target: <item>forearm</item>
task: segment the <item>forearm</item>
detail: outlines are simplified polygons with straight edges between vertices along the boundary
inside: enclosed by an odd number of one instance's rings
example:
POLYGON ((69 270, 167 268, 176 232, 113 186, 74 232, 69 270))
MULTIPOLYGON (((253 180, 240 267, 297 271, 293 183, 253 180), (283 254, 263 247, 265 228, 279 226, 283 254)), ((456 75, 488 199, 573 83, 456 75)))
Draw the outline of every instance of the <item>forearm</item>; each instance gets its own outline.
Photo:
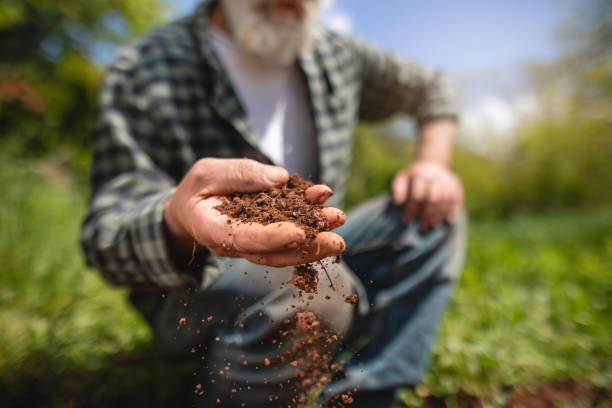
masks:
POLYGON ((453 142, 456 130, 456 121, 449 119, 440 119, 425 123, 420 127, 416 160, 423 161, 435 162, 449 168, 450 166, 453 142))

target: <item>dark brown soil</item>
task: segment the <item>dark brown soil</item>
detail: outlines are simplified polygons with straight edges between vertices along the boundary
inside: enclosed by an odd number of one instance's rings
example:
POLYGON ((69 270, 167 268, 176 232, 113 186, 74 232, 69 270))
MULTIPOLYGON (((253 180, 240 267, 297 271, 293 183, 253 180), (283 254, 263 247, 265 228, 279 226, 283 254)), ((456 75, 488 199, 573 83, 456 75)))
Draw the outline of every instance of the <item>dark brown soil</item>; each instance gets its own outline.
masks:
POLYGON ((331 362, 335 348, 341 338, 334 331, 326 328, 313 312, 307 311, 297 312, 290 323, 292 327, 287 332, 292 340, 292 352, 280 357, 282 361, 296 368, 295 396, 292 400, 291 406, 301 406, 307 402, 313 387, 323 387, 330 381, 328 376, 331 362))
MULTIPOLYGON (((510 390, 505 408, 552 408, 560 406, 570 406, 591 407, 608 406, 612 405, 612 390, 602 388, 586 383, 573 380, 568 380, 555 383, 544 383, 536 386, 518 387, 510 390)), ((446 407, 448 398, 456 402, 457 406, 464 408, 481 408, 489 405, 480 398, 461 390, 458 394, 450 396, 427 396, 424 401, 424 406, 428 408, 446 407)))
POLYGON ((293 174, 284 186, 259 193, 238 193, 223 197, 223 203, 214 208, 222 213, 243 222, 254 222, 266 225, 277 222, 293 222, 306 232, 307 240, 312 240, 317 233, 330 230, 329 224, 325 216, 321 213, 322 205, 311 203, 305 200, 305 191, 314 183, 302 179, 299 175, 293 174))
POLYGON ((317 292, 318 286, 319 281, 317 272, 311 264, 296 265, 291 283, 299 289, 306 293, 313 293, 317 292))
POLYGON ((550 408, 569 405, 584 407, 611 406, 612 402, 612 393, 608 390, 573 380, 569 380, 553 384, 543 384, 536 387, 522 388, 515 390, 511 395, 506 406, 509 408, 534 407, 532 408, 550 408))
POLYGON ((345 302, 351 304, 356 304, 358 300, 358 295, 356 294, 351 294, 347 296, 346 295, 345 302))
MULTIPOLYGON (((321 211, 322 205, 308 202, 305 198, 305 191, 314 183, 302 179, 299 175, 293 174, 285 185, 264 192, 254 193, 239 193, 222 197, 223 203, 215 207, 220 212, 242 222, 254 222, 266 225, 277 222, 292 222, 304 230, 306 234, 307 242, 302 249, 307 249, 317 233, 330 230, 329 223, 321 211)), ((310 264, 296 266, 291 283, 306 293, 313 293, 317 291, 318 285, 318 273, 310 264)))
MULTIPOLYGON (((222 198, 223 202, 215 208, 224 214, 240 222, 268 224, 279 222, 292 222, 304 230, 308 242, 300 249, 307 250, 318 232, 330 231, 329 223, 321 211, 323 205, 308 203, 305 198, 305 190, 314 184, 304 180, 294 173, 290 178, 286 185, 263 192, 235 194, 222 198)), ((307 310, 296 311, 293 318, 286 321, 287 328, 280 331, 280 336, 292 341, 290 351, 279 357, 282 363, 295 368, 294 396, 290 406, 299 406, 307 402, 314 387, 324 387, 329 381, 328 374, 336 346, 340 340, 337 333, 329 329, 311 312, 307 310)), ((319 281, 318 271, 309 263, 295 266, 291 283, 305 293, 317 293, 319 281)), ((337 406, 345 406, 354 402, 350 392, 343 395, 337 406)), ((345 298, 348 303, 356 303, 357 295, 350 295, 345 298)), ((325 271, 331 286, 335 287, 324 264, 319 262, 325 271)), ((269 358, 263 361, 269 366, 269 358)))

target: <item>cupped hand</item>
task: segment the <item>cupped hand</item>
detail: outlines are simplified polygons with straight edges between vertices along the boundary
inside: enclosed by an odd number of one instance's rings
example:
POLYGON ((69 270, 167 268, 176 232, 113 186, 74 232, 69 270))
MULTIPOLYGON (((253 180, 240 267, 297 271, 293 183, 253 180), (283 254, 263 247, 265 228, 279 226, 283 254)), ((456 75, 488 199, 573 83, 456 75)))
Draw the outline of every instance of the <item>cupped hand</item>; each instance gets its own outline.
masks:
MULTIPOLYGON (((167 202, 164 209, 164 219, 169 238, 169 248, 178 259, 185 259, 191 251, 194 241, 203 246, 213 253, 224 256, 244 258, 255 263, 278 267, 312 262, 343 253, 345 248, 344 240, 338 235, 332 232, 318 233, 313 242, 307 242, 304 230, 289 222, 280 222, 267 225, 238 222, 221 213, 214 208, 221 203, 219 196, 235 193, 264 191, 285 184, 289 177, 287 171, 282 168, 263 164, 247 159, 221 159, 207 158, 197 161, 183 179, 167 202)), ((323 204, 332 194, 331 188, 323 185, 315 185, 306 190, 306 199, 314 203, 323 204)), ((322 210, 332 229, 344 224, 346 217, 341 210, 329 207, 322 210)))
POLYGON ((407 224, 420 216, 420 230, 425 231, 438 226, 444 222, 454 222, 460 211, 464 195, 460 179, 447 167, 434 161, 419 160, 406 169, 398 173, 393 180, 391 187, 392 198, 395 205, 403 205, 403 221, 407 224))

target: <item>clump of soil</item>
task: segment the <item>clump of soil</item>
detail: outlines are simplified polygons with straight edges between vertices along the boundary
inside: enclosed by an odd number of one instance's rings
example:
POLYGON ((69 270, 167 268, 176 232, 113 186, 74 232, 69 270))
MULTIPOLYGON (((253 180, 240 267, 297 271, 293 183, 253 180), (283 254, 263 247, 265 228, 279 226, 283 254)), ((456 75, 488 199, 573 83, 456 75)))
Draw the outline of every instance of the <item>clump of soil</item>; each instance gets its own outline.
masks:
POLYGON ((347 296, 346 295, 345 301, 346 303, 353 304, 353 305, 357 303, 358 299, 358 295, 356 294, 351 294, 347 296))
POLYGON ((306 293, 313 293, 317 292, 319 280, 317 272, 311 264, 296 265, 295 267, 291 283, 299 289, 306 293))
POLYGON ((354 402, 354 398, 349 394, 351 393, 346 393, 341 395, 341 399, 344 404, 351 404, 354 402))
POLYGON ((308 202, 305 198, 305 191, 314 184, 303 179, 297 174, 293 174, 284 186, 259 193, 238 193, 222 197, 223 203, 214 208, 224 214, 244 222, 254 222, 266 225, 277 222, 292 222, 304 230, 308 241, 313 240, 317 233, 330 230, 329 223, 321 211, 322 205, 308 202))
POLYGON ((319 328, 320 323, 316 316, 312 312, 308 311, 303 311, 305 312, 300 312, 296 313, 296 326, 298 330, 305 332, 314 332, 318 331, 318 326, 319 328))

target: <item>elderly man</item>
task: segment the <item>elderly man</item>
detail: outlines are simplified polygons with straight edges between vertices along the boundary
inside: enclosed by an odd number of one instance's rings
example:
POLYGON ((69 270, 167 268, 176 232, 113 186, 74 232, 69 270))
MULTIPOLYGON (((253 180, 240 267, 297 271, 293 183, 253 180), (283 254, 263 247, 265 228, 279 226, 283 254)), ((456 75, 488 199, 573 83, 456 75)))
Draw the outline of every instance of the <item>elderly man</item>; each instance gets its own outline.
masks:
POLYGON ((296 406, 316 397, 320 404, 386 407, 393 403, 395 388, 417 384, 428 364, 432 339, 461 266, 464 250, 464 221, 461 215, 462 187, 449 166, 456 116, 444 78, 437 73, 316 26, 322 0, 223 0, 204 2, 192 16, 160 28, 124 50, 109 71, 101 95, 101 108, 93 142, 92 198, 81 236, 88 263, 98 268, 110 282, 131 287, 131 300, 151 324, 160 353, 199 355, 200 369, 195 386, 197 404, 204 406, 296 406), (420 127, 417 159, 394 177, 389 194, 364 203, 345 216, 341 208, 349 167, 353 129, 358 120, 381 120, 400 113, 414 116, 420 127), (289 223, 262 225, 231 222, 214 208, 223 194, 263 191, 284 184, 293 171, 318 183, 305 192, 308 200, 322 204, 335 192, 324 212, 335 232, 320 232, 306 253, 296 250, 306 239, 303 231, 289 223), (321 283, 318 293, 307 297, 285 282, 290 281, 292 266, 341 254, 343 260, 328 267, 336 288, 321 283), (320 350, 292 361, 299 347, 314 344, 305 333, 290 327, 297 312, 312 312, 327 340, 320 350), (338 355, 339 350, 352 350, 339 371, 325 371, 330 358, 338 355), (356 306, 344 302, 349 292, 360 295, 356 306))

